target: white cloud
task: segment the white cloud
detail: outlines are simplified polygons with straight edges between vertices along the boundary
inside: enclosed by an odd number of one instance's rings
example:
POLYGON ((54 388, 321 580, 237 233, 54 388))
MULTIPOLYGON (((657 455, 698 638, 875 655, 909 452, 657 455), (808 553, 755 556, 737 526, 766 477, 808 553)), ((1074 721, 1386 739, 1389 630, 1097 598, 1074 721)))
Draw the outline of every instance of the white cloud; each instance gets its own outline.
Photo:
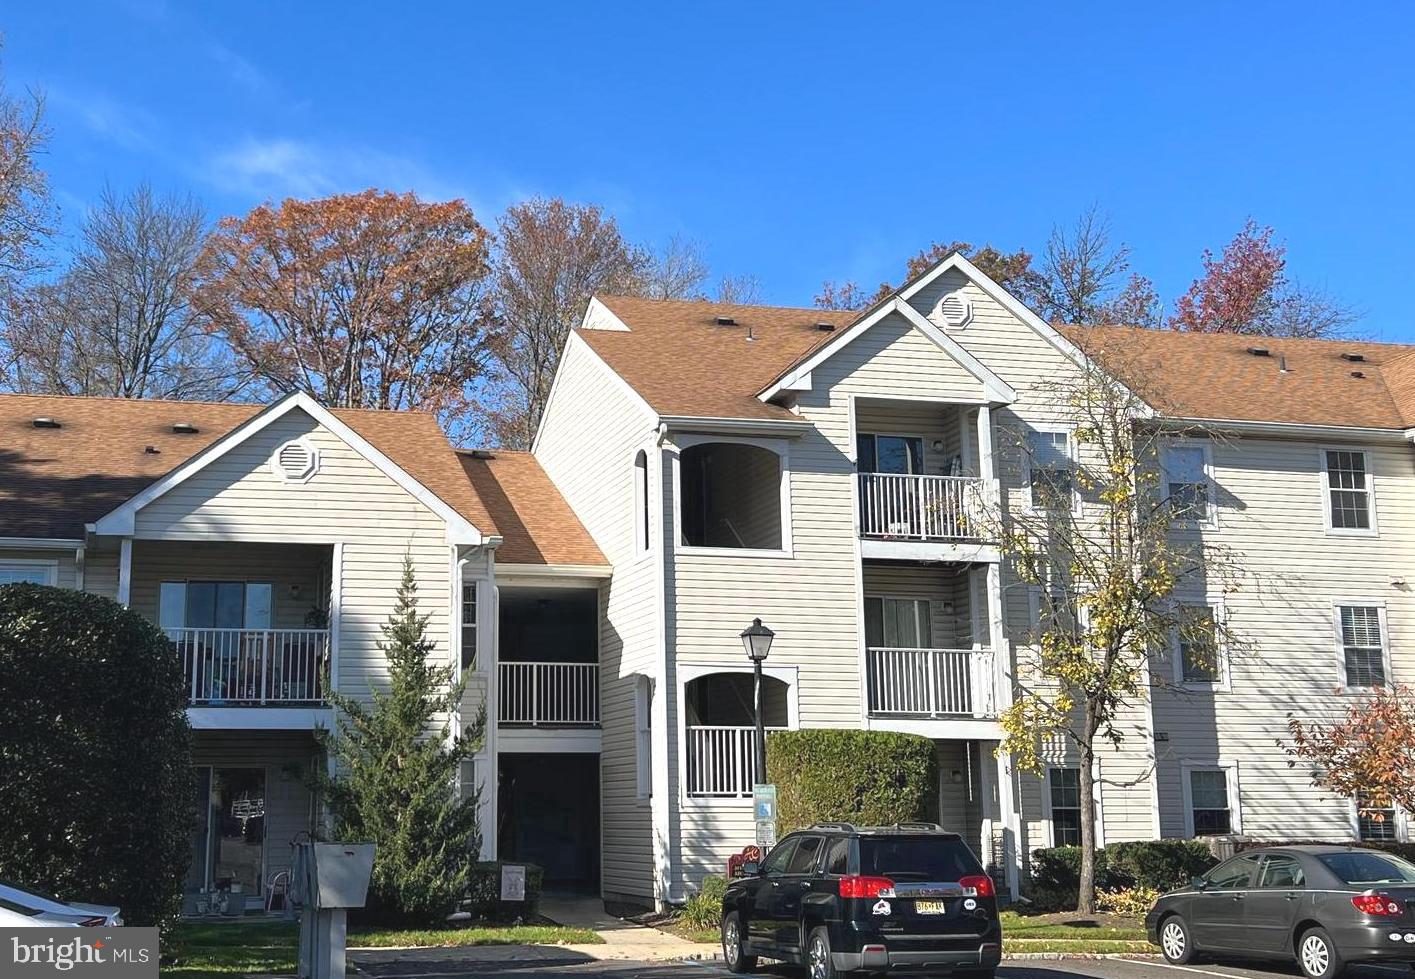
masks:
POLYGON ((86 129, 95 135, 128 150, 149 149, 154 143, 153 134, 158 127, 155 119, 148 111, 118 101, 103 93, 80 93, 69 89, 50 86, 44 91, 47 103, 64 115, 73 117, 86 129))
POLYGON ((370 187, 396 191, 412 191, 425 200, 466 199, 480 217, 488 217, 486 195, 473 195, 455 182, 444 179, 415 159, 362 146, 336 146, 286 138, 248 139, 210 155, 197 175, 222 191, 261 200, 278 200, 288 197, 309 197, 364 190, 370 187))

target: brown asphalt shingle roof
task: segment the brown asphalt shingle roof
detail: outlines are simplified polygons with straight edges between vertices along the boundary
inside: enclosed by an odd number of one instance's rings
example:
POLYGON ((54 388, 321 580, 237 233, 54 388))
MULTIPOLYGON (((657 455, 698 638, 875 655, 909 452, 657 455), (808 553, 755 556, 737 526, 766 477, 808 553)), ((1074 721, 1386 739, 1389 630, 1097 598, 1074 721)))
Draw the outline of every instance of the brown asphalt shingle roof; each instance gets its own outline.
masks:
POLYGON ((460 463, 475 492, 490 512, 504 540, 495 553, 497 562, 503 564, 547 564, 608 566, 608 562, 535 457, 527 452, 499 450, 459 451, 460 463))
POLYGON ((781 406, 760 402, 757 396, 783 369, 843 330, 857 316, 854 312, 601 296, 600 301, 630 328, 629 332, 614 330, 577 330, 578 335, 659 414, 670 416, 800 420, 781 406), (732 316, 736 325, 719 327, 714 321, 717 316, 732 316), (836 333, 817 331, 815 323, 834 323, 836 333))
MULTIPOLYGON (((260 412, 259 405, 21 395, 0 395, 0 537, 84 538, 84 528, 260 412), (195 434, 174 434, 171 427, 176 422, 191 422, 200 430, 195 434), (51 417, 60 423, 61 428, 34 428, 35 417, 51 417)), ((497 534, 496 524, 465 476, 457 456, 431 415, 411 412, 386 412, 337 409, 332 413, 487 535, 497 534)))
MULTIPOLYGON (((1298 340, 1226 334, 1198 334, 1117 326, 1058 327, 1064 335, 1150 400, 1161 413, 1178 417, 1398 430, 1415 426, 1415 346, 1342 340, 1298 340), (1270 357, 1256 357, 1246 351, 1253 346, 1267 347, 1270 357), (1341 353, 1363 354, 1365 362, 1345 361, 1341 353), (1283 357, 1288 371, 1278 369, 1283 357)), ((861 316, 854 312, 612 297, 598 297, 630 329, 576 331, 602 359, 662 415, 759 419, 797 419, 786 409, 758 401, 758 393, 819 346, 838 336, 861 316), (824 321, 836 325, 834 333, 819 332, 814 324, 824 321), (717 326, 714 317, 733 316, 736 326, 717 326)))
POLYGON ((1201 334, 1111 326, 1079 327, 1059 327, 1073 343, 1135 389, 1164 415, 1191 418, 1399 430, 1415 425, 1415 346, 1343 340, 1288 339, 1226 334, 1201 334), (1268 349, 1267 358, 1248 353, 1250 346, 1268 349), (1364 356, 1362 363, 1343 359, 1342 353, 1364 356))

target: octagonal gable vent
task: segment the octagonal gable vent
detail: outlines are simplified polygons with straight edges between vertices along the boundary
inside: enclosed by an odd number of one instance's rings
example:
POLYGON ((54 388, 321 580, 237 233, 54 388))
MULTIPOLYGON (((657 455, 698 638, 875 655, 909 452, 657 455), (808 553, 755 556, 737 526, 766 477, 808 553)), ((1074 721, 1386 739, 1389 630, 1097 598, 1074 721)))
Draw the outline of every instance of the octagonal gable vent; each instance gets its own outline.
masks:
POLYGON ((953 329, 964 329, 973 319, 973 307, 971 301, 958 293, 953 293, 943 297, 936 308, 936 313, 939 320, 944 326, 953 329))
POLYGON ((271 464, 272 471, 284 481, 294 483, 307 481, 317 472, 319 459, 317 450, 305 439, 297 439, 285 443, 278 448, 272 457, 271 464))

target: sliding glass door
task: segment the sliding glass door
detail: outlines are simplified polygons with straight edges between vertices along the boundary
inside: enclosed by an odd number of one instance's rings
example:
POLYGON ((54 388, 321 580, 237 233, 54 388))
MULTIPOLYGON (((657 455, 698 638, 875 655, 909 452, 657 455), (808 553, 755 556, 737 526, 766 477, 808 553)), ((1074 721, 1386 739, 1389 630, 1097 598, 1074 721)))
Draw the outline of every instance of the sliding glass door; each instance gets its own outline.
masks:
POLYGON ((266 802, 266 771, 262 768, 199 767, 197 771, 198 817, 192 838, 192 862, 187 872, 186 890, 193 903, 203 894, 215 892, 228 896, 228 909, 234 913, 243 913, 247 897, 260 898, 264 887, 266 802))

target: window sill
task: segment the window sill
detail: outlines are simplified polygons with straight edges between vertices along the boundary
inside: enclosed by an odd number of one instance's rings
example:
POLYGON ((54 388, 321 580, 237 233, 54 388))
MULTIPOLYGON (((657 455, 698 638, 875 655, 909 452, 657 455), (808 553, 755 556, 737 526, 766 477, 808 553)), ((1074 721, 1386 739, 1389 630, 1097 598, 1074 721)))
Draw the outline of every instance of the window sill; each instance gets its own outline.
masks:
POLYGON ((1365 529, 1353 528, 1336 528, 1328 526, 1324 530, 1324 535, 1329 537, 1370 538, 1378 538, 1380 535, 1378 530, 1374 528, 1365 529))
POLYGON ((1208 682, 1186 681, 1181 680, 1175 685, 1180 689, 1191 692, 1205 692, 1210 693, 1231 692, 1231 683, 1227 680, 1208 682))
POLYGON ((675 555, 729 558, 737 557, 748 558, 766 558, 789 559, 794 556, 790 549, 767 549, 697 546, 680 544, 675 549, 675 555))

